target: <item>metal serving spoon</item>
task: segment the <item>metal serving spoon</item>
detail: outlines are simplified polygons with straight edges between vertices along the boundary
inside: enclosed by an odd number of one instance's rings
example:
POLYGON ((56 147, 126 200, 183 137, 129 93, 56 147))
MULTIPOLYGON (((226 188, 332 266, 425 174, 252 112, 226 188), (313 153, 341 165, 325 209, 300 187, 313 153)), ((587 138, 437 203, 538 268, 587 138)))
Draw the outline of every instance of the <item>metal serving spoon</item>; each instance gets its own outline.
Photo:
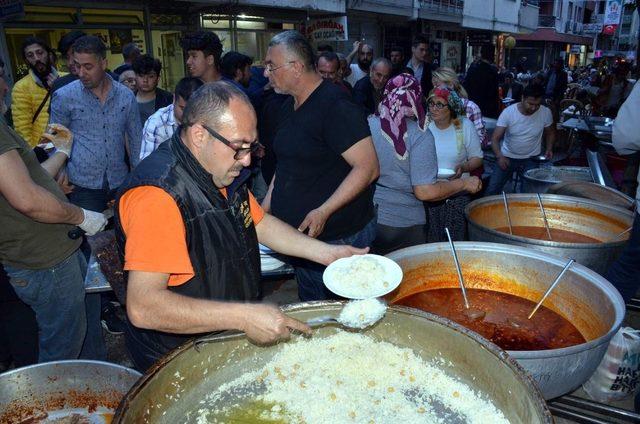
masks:
POLYGON ((361 320, 356 324, 348 319, 348 315, 345 311, 350 312, 350 309, 356 309, 362 305, 362 302, 370 302, 372 299, 364 299, 362 300, 354 300, 346 303, 338 317, 331 316, 327 315, 313 318, 305 322, 309 327, 328 325, 338 325, 350 329, 355 329, 359 330, 367 328, 375 324, 383 317, 386 312, 387 306, 385 302, 378 299, 375 300, 380 304, 379 313, 371 317, 367 320, 361 320))
POLYGON ((459 282, 463 297, 464 303, 465 308, 463 312, 469 318, 473 320, 481 319, 486 315, 485 311, 475 308, 471 308, 468 299, 464 282, 464 278, 462 274, 461 268, 457 254, 448 228, 444 228, 446 233, 456 268, 459 282))

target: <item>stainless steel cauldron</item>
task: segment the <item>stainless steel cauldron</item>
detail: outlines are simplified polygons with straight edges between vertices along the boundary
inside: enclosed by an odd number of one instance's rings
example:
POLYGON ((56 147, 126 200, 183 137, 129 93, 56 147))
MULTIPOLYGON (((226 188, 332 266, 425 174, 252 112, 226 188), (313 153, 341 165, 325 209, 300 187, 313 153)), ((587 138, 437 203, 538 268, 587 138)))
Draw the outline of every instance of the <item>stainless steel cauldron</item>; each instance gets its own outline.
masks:
MULTIPOLYGON (((508 351, 536 380, 546 400, 551 399, 574 390, 590 377, 600 362, 607 349, 609 341, 620 326, 625 314, 625 305, 618 291, 601 276, 581 265, 575 263, 543 304, 570 321, 586 339, 586 343, 566 348, 536 351, 508 351)), ((511 294, 537 302, 565 264, 565 260, 542 252, 522 247, 491 243, 469 242, 457 242, 456 247, 467 287, 493 290, 511 294)), ((386 297, 392 302, 429 288, 447 288, 458 287, 456 271, 448 244, 438 243, 415 246, 386 255, 397 262, 403 270, 404 276, 399 288, 386 297)))
POLYGON ((41 419, 47 418, 53 420, 74 415, 83 417, 93 423, 109 422, 116 408, 125 394, 141 375, 137 371, 115 364, 100 361, 82 360, 68 360, 37 364, 9 371, 0 375, 0 423, 40 422, 41 419))
MULTIPOLYGON (((505 415, 513 423, 545 423, 553 421, 539 392, 532 381, 506 353, 477 335, 452 322, 412 308, 391 307, 382 321, 366 331, 374 337, 404 347, 409 347, 427 360, 440 356, 446 360, 443 366, 446 372, 459 378, 489 398, 505 415)), ((201 407, 200 400, 214 388, 260 366, 270 359, 280 346, 258 347, 248 342, 245 336, 227 333, 213 337, 215 341, 199 345, 197 350, 192 343, 188 343, 170 353, 156 364, 130 391, 120 405, 114 418, 114 423, 160 423, 195 422, 195 412, 201 407)), ((284 308, 287 314, 303 321, 323 315, 338 315, 344 303, 335 301, 324 301, 295 304, 284 308)), ((332 327, 315 329, 313 337, 325 337, 339 330, 332 327)))
POLYGON ((536 168, 526 171, 523 176, 523 192, 528 193, 546 193, 549 188, 555 184, 562 182, 573 181, 578 181, 593 182, 593 178, 590 169, 586 167, 560 166, 544 167, 536 168))
MULTIPOLYGON (((601 243, 566 243, 521 237, 498 231, 494 229, 508 226, 502 196, 488 196, 471 202, 465 209, 465 215, 468 220, 469 240, 502 243, 523 246, 567 258, 573 258, 578 262, 602 274, 619 255, 624 247, 628 234, 614 241, 608 241, 632 225, 633 215, 630 211, 586 199, 566 196, 543 194, 542 199, 550 227, 571 231, 605 241, 601 243)), ((513 226, 532 226, 545 227, 535 194, 508 194, 511 221, 513 226)))

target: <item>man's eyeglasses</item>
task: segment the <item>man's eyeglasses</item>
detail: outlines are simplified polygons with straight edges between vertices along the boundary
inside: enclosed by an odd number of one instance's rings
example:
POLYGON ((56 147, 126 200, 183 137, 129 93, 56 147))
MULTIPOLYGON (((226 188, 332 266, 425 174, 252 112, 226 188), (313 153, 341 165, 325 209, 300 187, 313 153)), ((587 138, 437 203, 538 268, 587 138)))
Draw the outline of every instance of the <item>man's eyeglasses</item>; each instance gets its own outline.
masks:
POLYGON ((248 155, 256 152, 256 151, 263 146, 257 141, 251 143, 250 147, 244 148, 235 148, 231 142, 221 135, 212 129, 205 125, 201 124, 204 129, 213 137, 221 142, 230 148, 235 151, 234 160, 241 160, 248 155))
POLYGON ((273 64, 270 63, 265 66, 266 71, 270 73, 272 73, 279 69, 289 65, 295 63, 295 61, 289 61, 282 65, 276 66, 274 68, 273 64))
POLYGON ((447 107, 447 104, 438 102, 429 101, 428 103, 428 107, 438 109, 436 110, 441 110, 447 107))

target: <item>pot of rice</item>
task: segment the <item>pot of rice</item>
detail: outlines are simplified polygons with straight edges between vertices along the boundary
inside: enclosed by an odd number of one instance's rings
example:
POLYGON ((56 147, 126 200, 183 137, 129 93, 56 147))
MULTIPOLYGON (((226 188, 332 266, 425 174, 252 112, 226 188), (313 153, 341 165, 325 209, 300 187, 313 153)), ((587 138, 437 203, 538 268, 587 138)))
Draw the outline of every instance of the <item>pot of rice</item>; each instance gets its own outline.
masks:
MULTIPOLYGON (((294 335, 290 341, 267 347, 254 346, 242 334, 227 332, 186 344, 171 352, 147 372, 123 399, 114 418, 114 423, 308 423, 394 423, 398 422, 425 423, 552 423, 552 417, 540 393, 531 379, 503 350, 453 322, 412 308, 393 306, 377 324, 363 331, 346 331, 333 325, 317 328, 311 338, 294 335)), ((336 300, 295 304, 284 307, 285 313, 304 321, 327 315, 339 316, 344 303, 336 300)))

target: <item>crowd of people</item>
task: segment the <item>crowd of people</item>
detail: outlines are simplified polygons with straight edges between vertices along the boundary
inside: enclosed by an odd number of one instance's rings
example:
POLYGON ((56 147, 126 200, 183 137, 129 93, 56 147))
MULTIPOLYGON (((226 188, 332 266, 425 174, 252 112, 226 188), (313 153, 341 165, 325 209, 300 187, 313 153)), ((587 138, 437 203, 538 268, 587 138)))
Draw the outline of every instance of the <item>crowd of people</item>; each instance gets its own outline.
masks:
MULTIPOLYGON (((189 76, 178 81, 172 93, 159 88, 162 63, 131 44, 123 47, 123 63, 110 71, 103 41, 76 30, 63 36, 56 51, 66 63, 68 74, 56 69, 56 52, 39 38, 28 37, 21 48, 30 72, 12 87, 11 121, 0 123, 0 259, 15 295, 34 311, 38 329, 38 361, 79 358, 106 359, 103 330, 125 334, 126 347, 137 369, 145 370, 167 352, 197 334, 229 329, 241 330, 259 344, 288 337, 290 330, 311 331, 306 325, 284 315, 277 307, 261 303, 259 243, 291 258, 301 301, 334 298, 321 281, 324 268, 338 258, 370 251, 381 254, 412 245, 445 240, 446 227, 455 241, 467 238, 464 209, 473 196, 484 194, 499 194, 513 174, 534 167, 531 156, 554 156, 554 119, 544 100, 560 101, 568 83, 560 62, 539 82, 520 84, 512 73, 500 76, 495 66, 478 56, 462 80, 453 69, 434 65, 426 38, 417 36, 406 59, 402 48, 391 49, 388 57, 377 56, 372 46, 358 41, 347 54, 336 53, 329 45, 314 49, 303 35, 294 30, 280 33, 270 41, 263 66, 253 66, 253 59, 237 51, 224 52, 218 35, 205 31, 186 34, 181 41, 189 76), (77 226, 89 237, 112 227, 127 281, 125 306, 110 294, 85 294, 83 283, 92 249, 86 239, 69 237, 77 226), (489 177, 484 156, 493 154, 497 163, 489 177), (486 118, 498 119, 492 135, 487 131, 486 118), (114 311, 126 307, 126 320, 120 321, 114 311), (515 99, 505 108, 502 98, 515 99), (107 222, 112 209, 115 222, 107 222)), ((613 81, 610 90, 624 91, 628 88, 613 81)), ((0 78, 0 95, 6 94, 7 84, 0 78)), ((6 361, 11 352, 0 352, 0 361, 6 361)))

